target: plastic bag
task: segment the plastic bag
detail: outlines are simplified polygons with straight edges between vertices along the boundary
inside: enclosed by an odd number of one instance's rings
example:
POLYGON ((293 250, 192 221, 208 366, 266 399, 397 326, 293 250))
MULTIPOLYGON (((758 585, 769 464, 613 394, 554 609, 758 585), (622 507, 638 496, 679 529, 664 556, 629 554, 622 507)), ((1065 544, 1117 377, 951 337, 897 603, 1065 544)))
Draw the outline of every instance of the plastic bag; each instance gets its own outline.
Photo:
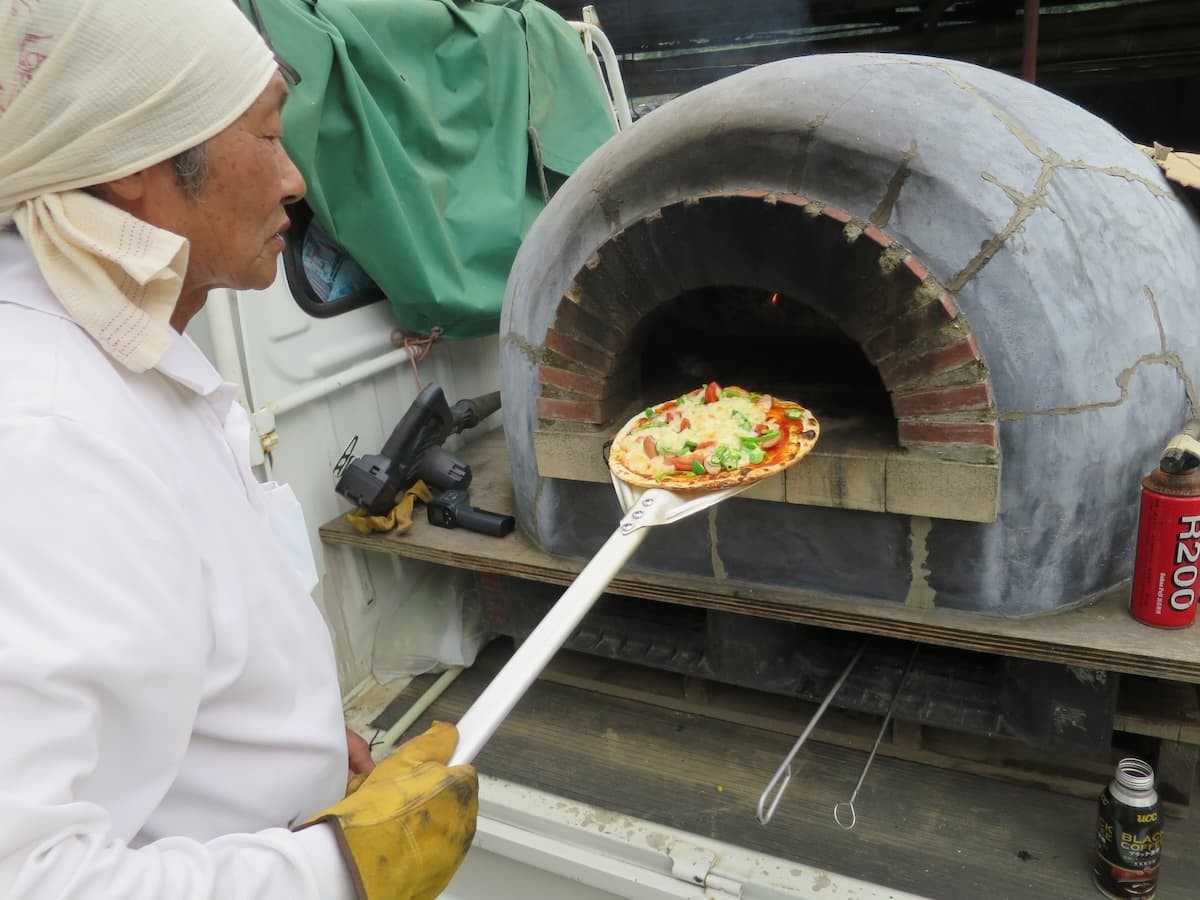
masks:
POLYGON ((382 683, 457 666, 471 666, 480 649, 495 635, 485 630, 482 604, 474 573, 447 567, 410 561, 405 564, 407 590, 403 596, 380 600, 389 604, 380 621, 373 648, 373 674, 382 683))
POLYGON ((332 302, 375 286, 370 278, 344 248, 330 237, 316 222, 312 220, 306 230, 302 247, 302 261, 305 275, 316 296, 323 302, 332 302))

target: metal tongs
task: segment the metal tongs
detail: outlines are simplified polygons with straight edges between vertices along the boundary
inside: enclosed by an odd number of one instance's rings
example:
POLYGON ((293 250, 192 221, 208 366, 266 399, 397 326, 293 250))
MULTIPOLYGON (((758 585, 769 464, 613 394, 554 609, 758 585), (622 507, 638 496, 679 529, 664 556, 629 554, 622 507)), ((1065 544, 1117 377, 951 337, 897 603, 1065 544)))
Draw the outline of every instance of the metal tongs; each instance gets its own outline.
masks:
POLYGON ((661 488, 638 489, 614 477, 612 481, 625 514, 614 532, 458 722, 459 741, 449 764, 470 763, 554 655, 570 636, 604 590, 648 535, 650 527, 671 524, 717 504, 746 490, 749 484, 701 494, 672 492, 661 488))
POLYGON ((792 761, 803 746, 834 698, 861 657, 869 641, 864 641, 858 648, 827 695, 812 716, 760 796, 756 811, 759 822, 765 826, 769 823, 781 801, 792 777, 792 761))
MULTIPOLYGON (((858 662, 870 641, 860 645, 778 768, 760 796, 756 810, 759 822, 765 826, 770 822, 792 777, 792 761, 804 744, 858 662)), ((920 646, 915 644, 902 671, 868 757, 849 799, 835 804, 833 816, 838 825, 847 830, 853 829, 857 821, 855 802, 887 729, 917 656, 920 646)))

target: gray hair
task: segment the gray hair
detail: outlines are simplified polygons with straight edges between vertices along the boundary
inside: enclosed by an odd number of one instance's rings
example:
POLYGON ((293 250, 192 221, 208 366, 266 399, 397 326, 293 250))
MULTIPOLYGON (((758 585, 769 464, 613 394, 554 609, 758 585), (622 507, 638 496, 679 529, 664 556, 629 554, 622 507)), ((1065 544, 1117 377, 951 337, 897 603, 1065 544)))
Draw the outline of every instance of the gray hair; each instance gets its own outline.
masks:
POLYGON ((191 200, 197 201, 209 175, 209 160, 208 143, 204 142, 178 154, 170 159, 174 168, 177 181, 191 200))

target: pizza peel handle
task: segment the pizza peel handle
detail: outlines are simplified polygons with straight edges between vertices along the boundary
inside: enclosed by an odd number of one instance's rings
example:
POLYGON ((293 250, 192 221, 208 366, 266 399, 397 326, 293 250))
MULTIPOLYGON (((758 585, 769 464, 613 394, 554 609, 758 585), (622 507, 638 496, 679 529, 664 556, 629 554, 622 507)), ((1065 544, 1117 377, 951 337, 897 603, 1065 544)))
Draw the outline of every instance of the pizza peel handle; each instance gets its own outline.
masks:
POLYGON ((459 741, 449 764, 470 763, 554 655, 571 635, 584 616, 648 534, 648 527, 677 521, 746 490, 747 485, 696 495, 683 495, 656 488, 642 491, 616 481, 618 497, 627 512, 614 532, 463 716, 457 725, 459 741))

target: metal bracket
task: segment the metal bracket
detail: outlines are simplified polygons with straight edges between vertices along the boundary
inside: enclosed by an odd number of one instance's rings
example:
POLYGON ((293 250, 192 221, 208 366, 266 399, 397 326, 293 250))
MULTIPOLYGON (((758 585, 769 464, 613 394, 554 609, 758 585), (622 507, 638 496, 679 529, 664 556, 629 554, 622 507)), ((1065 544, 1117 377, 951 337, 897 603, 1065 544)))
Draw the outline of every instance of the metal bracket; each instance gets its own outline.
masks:
POLYGON ((742 896, 742 882, 715 874, 712 870, 717 861, 717 856, 710 851, 692 844, 676 840, 668 847, 667 853, 672 863, 672 876, 688 884, 704 888, 708 896, 717 900, 728 898, 739 900, 742 896))
POLYGON ((685 494, 658 488, 642 489, 632 487, 613 476, 612 480, 623 509, 628 510, 618 525, 620 534, 627 535, 643 527, 667 524, 677 521, 745 491, 751 485, 745 484, 710 492, 685 494))
POLYGON ((262 456, 271 454, 276 450, 279 444, 274 411, 268 407, 264 407, 251 414, 251 423, 258 441, 251 441, 251 465, 262 464, 262 456))
POLYGON ((637 501, 633 507, 620 521, 619 526, 621 534, 629 534, 640 528, 664 523, 668 504, 672 502, 671 495, 663 496, 666 492, 660 491, 648 491, 637 501))

